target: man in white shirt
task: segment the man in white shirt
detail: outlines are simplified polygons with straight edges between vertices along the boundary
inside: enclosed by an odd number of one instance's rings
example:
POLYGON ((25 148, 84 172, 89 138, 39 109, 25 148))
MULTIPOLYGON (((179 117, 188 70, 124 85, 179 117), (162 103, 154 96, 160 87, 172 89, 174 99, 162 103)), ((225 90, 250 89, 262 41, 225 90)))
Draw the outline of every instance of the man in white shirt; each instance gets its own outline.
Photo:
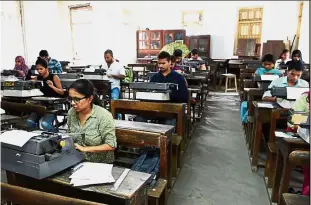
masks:
POLYGON ((111 99, 119 99, 120 95, 120 80, 124 79, 125 77, 125 70, 123 66, 115 59, 113 57, 113 53, 110 49, 106 50, 104 54, 105 62, 102 66, 103 69, 107 70, 107 75, 111 83, 111 99))

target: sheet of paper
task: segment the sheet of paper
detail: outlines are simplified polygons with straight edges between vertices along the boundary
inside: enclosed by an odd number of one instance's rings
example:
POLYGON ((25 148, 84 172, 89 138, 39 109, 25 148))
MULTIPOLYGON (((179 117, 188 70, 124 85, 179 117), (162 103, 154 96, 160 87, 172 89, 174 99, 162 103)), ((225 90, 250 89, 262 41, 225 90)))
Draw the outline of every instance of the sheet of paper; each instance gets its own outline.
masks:
POLYGON ((273 106, 274 105, 267 103, 257 103, 258 107, 263 108, 271 108, 272 110, 273 106))
POLYGON ((302 94, 302 93, 306 92, 310 90, 310 88, 304 88, 290 87, 285 88, 287 89, 287 99, 295 100, 301 96, 302 94))
POLYGON ((5 109, 4 111, 1 107, 0 109, 0 114, 5 114, 5 109))
POLYGON ((279 76, 277 75, 261 75, 261 80, 266 81, 264 80, 268 81, 272 81, 279 78, 279 76))
POLYGON ((38 136, 38 133, 33 132, 29 132, 21 130, 12 130, 4 132, 0 135, 0 142, 21 147, 23 147, 28 141, 30 139, 35 136, 38 136))
POLYGON ((292 119, 291 121, 295 124, 297 124, 306 123, 308 119, 308 116, 300 114, 294 114, 293 116, 292 114, 292 119))
POLYGON ((112 175, 112 171, 113 165, 109 164, 101 163, 97 163, 85 162, 81 164, 80 164, 74 172, 70 177, 71 181, 70 183, 74 185, 75 186, 81 186, 97 184, 111 183, 115 182, 115 180, 112 175))
POLYGON ((275 135, 276 137, 287 138, 297 138, 293 136, 283 132, 277 131, 275 131, 275 135))
POLYGON ((299 127, 298 126, 297 132, 300 137, 308 143, 310 143, 310 130, 308 129, 303 128, 299 127))
POLYGON ((285 99, 277 99, 277 103, 283 108, 290 109, 292 108, 295 102, 296 101, 289 101, 285 99))
POLYGON ((91 67, 93 66, 90 67, 85 69, 84 72, 95 72, 95 67, 91 67))

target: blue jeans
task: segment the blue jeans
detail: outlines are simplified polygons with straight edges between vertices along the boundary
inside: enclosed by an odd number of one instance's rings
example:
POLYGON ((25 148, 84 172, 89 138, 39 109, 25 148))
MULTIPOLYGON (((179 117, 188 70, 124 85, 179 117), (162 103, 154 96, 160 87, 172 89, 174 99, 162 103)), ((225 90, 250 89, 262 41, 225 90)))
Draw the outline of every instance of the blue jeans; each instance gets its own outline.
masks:
POLYGON ((111 98, 112 100, 116 100, 120 98, 120 89, 117 87, 116 87, 112 89, 111 92, 111 98))
MULTIPOLYGON (((162 119, 164 118, 158 118, 160 119, 155 119, 159 121, 159 124, 171 125, 175 127, 174 128, 173 132, 175 132, 176 125, 177 123, 175 118, 166 118, 162 119)), ((154 118, 147 118, 140 116, 136 116, 135 119, 135 121, 140 122, 148 122, 148 120, 154 120, 154 118)))
MULTIPOLYGON (((120 89, 117 87, 116 87, 112 89, 111 92, 111 99, 114 100, 118 100, 120 97, 120 89)), ((117 119, 121 119, 121 114, 117 114, 117 119)))
POLYGON ((28 127, 34 129, 38 129, 39 127, 39 122, 41 119, 41 125, 43 129, 49 132, 58 132, 58 129, 54 127, 53 123, 55 119, 55 115, 53 114, 45 114, 40 120, 37 114, 33 112, 34 113, 31 113, 27 120, 26 118, 26 123, 28 127))

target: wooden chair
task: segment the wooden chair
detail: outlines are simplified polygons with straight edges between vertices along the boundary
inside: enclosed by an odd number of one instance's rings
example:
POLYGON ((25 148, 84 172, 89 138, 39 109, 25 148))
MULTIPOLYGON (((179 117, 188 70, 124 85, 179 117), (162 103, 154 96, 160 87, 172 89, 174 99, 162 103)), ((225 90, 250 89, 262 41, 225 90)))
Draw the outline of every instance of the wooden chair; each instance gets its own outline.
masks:
POLYGON ((7 184, 8 183, 2 183, 1 181, 1 200, 15 204, 28 205, 43 205, 41 204, 48 205, 66 205, 70 204, 81 205, 104 205, 101 203, 99 203, 88 201, 72 198, 58 195, 39 191, 7 184))

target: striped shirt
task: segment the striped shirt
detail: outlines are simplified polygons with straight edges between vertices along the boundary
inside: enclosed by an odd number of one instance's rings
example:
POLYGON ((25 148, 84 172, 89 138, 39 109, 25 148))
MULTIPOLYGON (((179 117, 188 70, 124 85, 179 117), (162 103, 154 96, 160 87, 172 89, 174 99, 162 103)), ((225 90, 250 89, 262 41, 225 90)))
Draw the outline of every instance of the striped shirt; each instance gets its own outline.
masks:
POLYGON ((62 73, 62 67, 60 63, 60 62, 55 59, 52 59, 52 57, 48 63, 48 67, 51 73, 62 73))

